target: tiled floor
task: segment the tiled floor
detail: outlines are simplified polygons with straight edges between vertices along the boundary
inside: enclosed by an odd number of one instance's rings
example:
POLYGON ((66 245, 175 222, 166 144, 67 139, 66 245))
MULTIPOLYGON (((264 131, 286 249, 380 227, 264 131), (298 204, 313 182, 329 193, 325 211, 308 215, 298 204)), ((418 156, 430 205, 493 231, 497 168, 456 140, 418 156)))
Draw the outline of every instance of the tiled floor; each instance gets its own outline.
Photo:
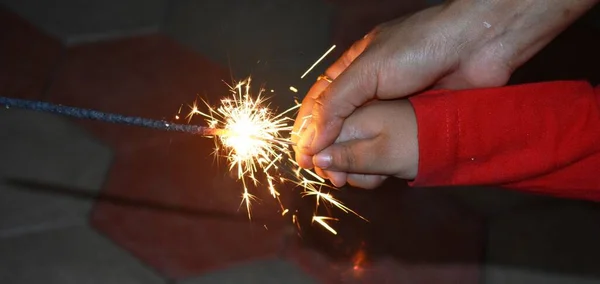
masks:
MULTIPOLYGON (((561 202, 482 188, 466 190, 444 189, 407 189, 403 183, 392 183, 375 192, 344 189, 337 195, 371 222, 343 217, 337 225, 339 237, 310 225, 310 220, 301 215, 300 239, 288 220, 280 216, 277 205, 268 198, 255 208, 252 222, 239 208, 240 185, 212 160, 212 140, 184 135, 85 121, 76 121, 50 115, 10 109, 0 111, 0 283, 406 283, 598 283, 598 231, 594 229, 600 215, 595 204, 561 202), (492 265, 483 268, 484 260, 492 265)), ((228 90, 222 80, 231 79, 226 60, 236 60, 239 68, 279 82, 278 91, 289 85, 332 42, 339 44, 338 54, 356 37, 369 30, 372 24, 425 6, 420 2, 380 0, 366 8, 357 1, 331 1, 322 7, 314 0, 289 3, 270 1, 233 11, 228 8, 234 1, 198 3, 180 0, 179 6, 168 6, 165 34, 154 34, 63 48, 57 40, 43 34, 12 13, 0 9, 0 63, 0 89, 3 96, 20 97, 160 119, 171 119, 199 96, 214 102, 228 90), (270 47, 261 51, 261 43, 235 46, 239 37, 249 41, 258 37, 270 47), (237 17, 241 14, 261 17, 254 22, 223 20, 237 17), (275 55, 270 63, 253 63, 257 57, 275 55), (279 9, 301 10, 295 17, 278 13, 279 9), (235 47, 229 57, 223 55, 224 45, 235 47), (293 34, 285 32, 300 23, 304 25, 293 34), (302 22, 306 15, 314 15, 314 21, 302 22), (218 25, 222 35, 206 24, 218 25), (312 38, 313 42, 298 41, 302 37, 312 38), (195 31, 181 27, 199 25, 195 31)), ((562 73, 518 72, 516 82, 572 74, 587 74, 584 67, 580 73, 568 73, 569 60, 561 60, 562 73)), ((295 208, 312 208, 306 199, 289 198, 282 201, 295 208)), ((294 95, 287 94, 276 99, 276 105, 289 105, 294 95)), ((532 66, 537 66, 556 51, 550 50, 533 60, 532 66)), ((598 42, 592 41, 583 49, 593 51, 598 42)), ((584 34, 563 37, 572 42, 584 34)), ((301 89, 311 84, 303 80, 297 86, 301 89)))
POLYGON ((87 224, 88 215, 93 203, 93 198, 101 189, 110 165, 112 154, 109 148, 101 144, 82 129, 62 118, 47 114, 26 111, 0 109, 0 154, 2 158, 0 164, 0 217, 0 237, 13 237, 28 233, 57 227, 87 224), (49 187, 45 188, 18 186, 16 182, 47 184, 49 187), (51 186, 63 186, 80 190, 73 193, 52 190, 51 186), (37 133, 36 139, 32 139, 32 133, 37 133))

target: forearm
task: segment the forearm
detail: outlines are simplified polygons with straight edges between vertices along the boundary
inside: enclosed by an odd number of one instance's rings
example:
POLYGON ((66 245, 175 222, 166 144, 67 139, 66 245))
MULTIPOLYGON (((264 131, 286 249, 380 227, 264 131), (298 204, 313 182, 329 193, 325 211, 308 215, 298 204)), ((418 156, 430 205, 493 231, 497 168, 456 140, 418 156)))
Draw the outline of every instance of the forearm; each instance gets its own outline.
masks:
POLYGON ((417 117, 419 136, 419 160, 418 173, 413 185, 420 186, 464 185, 488 185, 501 186, 524 190, 531 190, 556 195, 591 199, 600 201, 600 178, 598 172, 600 162, 600 86, 595 90, 588 84, 581 82, 552 82, 497 88, 457 91, 439 91, 416 96, 411 99, 417 117))
POLYGON ((484 53, 486 57, 491 57, 504 64, 511 70, 516 69, 528 60, 571 24, 594 6, 600 2, 600 0, 454 0, 445 5, 445 13, 450 16, 460 14, 464 19, 464 27, 459 38, 463 39, 461 45, 464 56, 474 56, 474 53, 484 53))

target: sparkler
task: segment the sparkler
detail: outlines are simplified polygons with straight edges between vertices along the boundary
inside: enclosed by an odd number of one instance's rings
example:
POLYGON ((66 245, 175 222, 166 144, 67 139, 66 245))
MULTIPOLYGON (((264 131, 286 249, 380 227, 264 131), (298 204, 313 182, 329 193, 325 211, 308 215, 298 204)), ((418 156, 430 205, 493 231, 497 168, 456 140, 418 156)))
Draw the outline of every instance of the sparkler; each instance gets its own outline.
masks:
MULTIPOLYGON (((206 101, 202 101, 206 107, 207 111, 201 111, 195 102, 191 108, 188 119, 196 115, 202 116, 206 121, 211 129, 223 129, 227 134, 216 136, 216 153, 222 153, 229 163, 229 170, 237 172, 237 178, 242 181, 243 191, 240 206, 245 206, 248 216, 251 220, 252 202, 257 199, 249 190, 250 185, 255 187, 259 186, 260 175, 266 181, 269 194, 278 201, 284 216, 289 211, 280 200, 280 194, 277 185, 289 182, 302 188, 301 196, 315 198, 315 212, 311 221, 320 225, 333 234, 337 234, 336 230, 328 223, 338 220, 329 216, 316 215, 321 205, 329 209, 336 208, 345 213, 353 214, 366 221, 367 220, 346 206, 330 193, 334 188, 326 184, 324 180, 313 172, 299 167, 292 157, 291 143, 291 137, 294 120, 287 115, 300 107, 300 103, 278 114, 269 108, 268 101, 263 95, 265 90, 261 89, 254 97, 251 92, 251 79, 249 78, 234 85, 228 85, 232 95, 221 100, 219 107, 211 107, 206 101), (285 169, 290 169, 291 176, 285 176, 285 169)), ((303 77, 336 46, 332 46, 302 77, 303 77)), ((297 219, 294 214, 292 219, 295 223, 297 219)), ((295 88, 291 87, 292 91, 297 92, 295 88)))
POLYGON ((13 107, 16 108, 53 113, 76 118, 94 120, 111 123, 129 125, 168 131, 180 132, 205 136, 222 135, 226 134, 225 130, 196 125, 188 125, 172 123, 162 120, 156 120, 147 118, 110 113, 100 111, 91 109, 81 108, 54 104, 47 102, 20 99, 4 97, 0 97, 0 105, 9 108, 13 107))

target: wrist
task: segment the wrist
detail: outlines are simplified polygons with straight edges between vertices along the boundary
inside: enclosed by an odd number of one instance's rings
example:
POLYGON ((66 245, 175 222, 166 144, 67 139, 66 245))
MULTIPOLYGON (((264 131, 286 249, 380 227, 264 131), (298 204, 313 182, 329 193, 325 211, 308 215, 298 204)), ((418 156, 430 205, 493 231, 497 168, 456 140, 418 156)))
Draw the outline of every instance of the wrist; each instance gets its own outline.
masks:
POLYGON ((402 141, 404 141, 402 159, 398 159, 401 163, 399 174, 397 177, 408 180, 414 180, 418 174, 419 162, 419 146, 418 133, 417 118, 414 107, 409 100, 400 100, 400 108, 397 113, 399 118, 405 123, 399 131, 405 133, 404 137, 402 137, 402 141))
POLYGON ((444 13, 451 17, 462 17, 462 27, 458 36, 461 40, 459 47, 459 55, 463 61, 475 58, 488 63, 499 63, 511 72, 528 60, 577 19, 599 2, 599 0, 514 0, 492 1, 470 0, 454 0, 444 6, 444 13))

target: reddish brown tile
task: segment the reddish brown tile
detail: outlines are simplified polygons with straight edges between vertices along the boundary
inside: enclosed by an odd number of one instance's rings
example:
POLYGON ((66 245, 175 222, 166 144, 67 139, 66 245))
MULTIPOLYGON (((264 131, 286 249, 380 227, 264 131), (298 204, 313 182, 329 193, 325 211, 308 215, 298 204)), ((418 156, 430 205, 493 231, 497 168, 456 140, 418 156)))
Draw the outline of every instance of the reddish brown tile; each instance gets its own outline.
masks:
POLYGON ((278 206, 265 189, 254 194, 263 201, 252 210, 253 219, 249 220, 244 207, 240 207, 242 185, 228 175, 226 166, 215 164, 211 155, 213 144, 212 140, 181 134, 155 133, 149 143, 135 142, 138 146, 120 147, 103 192, 104 201, 96 204, 92 218, 93 225, 116 242, 165 275, 172 278, 180 278, 197 275, 210 269, 250 259, 271 256, 282 250, 282 231, 285 220, 278 212, 278 206))
MULTIPOLYGON (((211 102, 226 93, 227 89, 221 80, 229 78, 225 69, 184 48, 169 38, 159 35, 154 35, 116 41, 82 45, 68 49, 65 61, 58 72, 56 80, 50 90, 49 100, 53 102, 80 107, 93 108, 103 111, 150 118, 172 120, 182 105, 184 114, 189 110, 188 106, 200 95, 211 98, 211 102)), ((91 129, 113 146, 134 142, 123 138, 132 136, 145 141, 153 136, 156 131, 146 131, 125 127, 118 127, 96 123, 86 123, 91 129)))
POLYGON ((338 232, 337 236, 325 233, 320 228, 313 226, 304 227, 303 238, 287 249, 286 255, 308 273, 327 283, 478 283, 480 261, 482 256, 484 243, 484 228, 481 218, 473 213, 452 203, 439 193, 425 189, 403 189, 391 182, 388 186, 373 192, 349 192, 339 196, 352 208, 363 214, 370 222, 363 222, 354 218, 343 217, 336 225, 338 232))
POLYGON ((52 78, 52 74, 56 66, 60 60, 62 47, 59 41, 49 36, 45 35, 25 20, 0 6, 0 95, 5 96, 32 99, 40 99, 46 87, 52 78))
MULTIPOLYGON (((240 208, 242 192, 242 184, 230 176, 226 165, 217 163, 213 157, 213 141, 209 139, 182 134, 158 133, 152 136, 152 145, 139 143, 129 148, 122 147, 118 152, 110 173, 104 192, 116 196, 135 199, 140 201, 157 202, 164 205, 195 209, 216 210, 233 213, 239 212, 239 217, 247 219, 245 206, 240 208)), ((270 220, 280 220, 278 203, 268 194, 266 187, 260 185, 256 188, 250 187, 251 193, 260 199, 260 205, 253 206, 252 215, 270 220)))
POLYGON ((170 278, 179 279, 200 275, 210 270, 219 269, 241 262, 275 256, 282 250, 282 227, 269 227, 268 231, 261 223, 251 223, 242 218, 225 220, 221 218, 211 217, 202 217, 200 213, 180 211, 165 212, 154 208, 145 208, 117 205, 102 201, 93 215, 93 225, 118 244, 131 252, 157 271, 170 278))

